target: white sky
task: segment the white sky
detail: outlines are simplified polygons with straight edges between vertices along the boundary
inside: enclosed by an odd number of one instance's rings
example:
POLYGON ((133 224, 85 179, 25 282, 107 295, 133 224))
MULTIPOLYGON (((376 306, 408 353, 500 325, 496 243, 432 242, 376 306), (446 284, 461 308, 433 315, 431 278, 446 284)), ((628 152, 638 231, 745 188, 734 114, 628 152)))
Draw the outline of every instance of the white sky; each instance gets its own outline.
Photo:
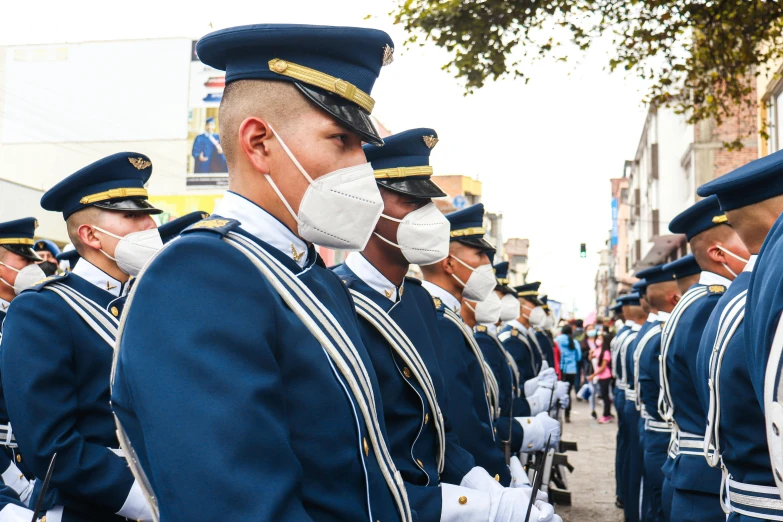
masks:
POLYGON ((432 44, 404 50, 405 31, 386 14, 394 8, 394 0, 288 0, 282 2, 235 0, 139 0, 121 7, 115 2, 88 0, 22 2, 0 1, 0 45, 202 35, 214 28, 253 23, 302 23, 374 27, 387 31, 396 43, 395 62, 384 69, 372 93, 377 102, 374 113, 393 133, 416 127, 434 127, 441 139, 431 158, 436 174, 462 174, 477 177, 484 182, 483 202, 490 211, 504 213, 504 237, 527 237, 531 240, 529 280, 543 280, 542 291, 583 316, 594 309, 594 278, 599 260, 598 255, 611 229, 609 178, 619 176, 624 160, 634 157, 644 119, 640 82, 605 71, 608 46, 602 44, 585 56, 575 52, 571 64, 558 64, 547 60, 530 65, 526 70, 532 78, 528 84, 510 79, 491 84, 465 98, 462 87, 450 74, 441 70, 448 56, 432 44), (588 259, 579 259, 579 243, 587 243, 588 259))

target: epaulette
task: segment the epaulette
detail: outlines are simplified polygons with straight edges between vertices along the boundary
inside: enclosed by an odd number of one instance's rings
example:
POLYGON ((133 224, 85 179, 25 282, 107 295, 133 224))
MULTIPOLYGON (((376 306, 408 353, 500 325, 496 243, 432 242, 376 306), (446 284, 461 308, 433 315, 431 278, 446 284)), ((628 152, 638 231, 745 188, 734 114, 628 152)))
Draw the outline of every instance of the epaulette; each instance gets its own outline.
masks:
POLYGON ((60 275, 55 275, 49 276, 41 280, 36 282, 28 287, 25 291, 39 291, 49 284, 53 283, 53 282, 65 280, 70 274, 70 272, 67 272, 60 275))
POLYGON ((408 276, 405 277, 405 282, 408 283, 414 284, 420 286, 422 285, 422 281, 420 279, 408 276))
POLYGON ((233 219, 228 219, 212 216, 211 218, 200 221, 187 228, 181 233, 182 235, 197 231, 208 231, 218 234, 223 237, 240 226, 240 221, 233 219))
POLYGON ((721 285, 709 285, 708 290, 709 294, 724 294, 727 288, 725 286, 721 285))
POLYGON ((481 333, 486 333, 487 331, 487 327, 484 325, 477 325, 475 328, 476 332, 481 333))
POLYGON ((432 298, 436 310, 443 310, 444 308, 443 302, 440 298, 436 297, 433 296, 432 298))

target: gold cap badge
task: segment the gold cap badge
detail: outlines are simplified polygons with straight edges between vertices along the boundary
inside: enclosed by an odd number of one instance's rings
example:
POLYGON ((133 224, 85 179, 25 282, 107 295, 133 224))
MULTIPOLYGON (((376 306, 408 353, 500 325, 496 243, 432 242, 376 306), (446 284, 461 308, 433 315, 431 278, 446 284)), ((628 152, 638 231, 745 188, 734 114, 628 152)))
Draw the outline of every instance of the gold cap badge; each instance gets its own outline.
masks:
POLYGON ((434 148, 434 146, 438 143, 439 139, 433 135, 429 135, 431 136, 423 136, 422 138, 427 147, 430 149, 434 148))
POLYGON ((140 158, 128 158, 128 160, 135 168, 139 170, 143 170, 151 166, 151 162, 139 157, 140 158))
POLYGON ((386 44, 383 51, 382 66, 386 66, 391 64, 394 59, 393 55, 394 49, 387 44, 386 44))
POLYGON ((722 215, 716 216, 712 218, 712 222, 715 224, 727 223, 728 221, 728 217, 724 214, 722 215))

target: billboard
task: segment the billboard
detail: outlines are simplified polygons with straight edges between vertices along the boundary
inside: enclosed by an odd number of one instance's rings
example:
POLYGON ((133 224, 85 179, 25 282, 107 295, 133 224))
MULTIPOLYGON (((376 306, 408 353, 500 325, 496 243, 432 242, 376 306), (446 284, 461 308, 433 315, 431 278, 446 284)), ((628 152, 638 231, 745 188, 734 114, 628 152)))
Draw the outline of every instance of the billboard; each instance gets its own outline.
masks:
POLYGON ((619 231, 618 224, 619 206, 617 198, 613 198, 611 204, 612 219, 611 240, 611 248, 613 249, 617 246, 618 242, 619 231))
POLYGON ((227 167, 225 157, 220 142, 219 121, 218 110, 225 86, 225 72, 217 70, 201 62, 195 51, 195 40, 191 45, 188 135, 188 142, 190 153, 188 173, 194 176, 189 176, 188 185, 221 185, 215 178, 214 174, 227 174, 227 167))

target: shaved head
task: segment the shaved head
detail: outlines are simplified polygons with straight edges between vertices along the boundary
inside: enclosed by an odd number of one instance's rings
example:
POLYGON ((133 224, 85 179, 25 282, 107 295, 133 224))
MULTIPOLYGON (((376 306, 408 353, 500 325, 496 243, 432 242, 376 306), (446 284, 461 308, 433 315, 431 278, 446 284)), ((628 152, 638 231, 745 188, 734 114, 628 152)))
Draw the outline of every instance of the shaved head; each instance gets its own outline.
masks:
POLYGON ((710 266, 713 262, 710 258, 707 252, 708 248, 717 243, 724 245, 730 242, 737 234, 731 226, 723 224, 711 228, 693 237, 690 241, 691 249, 696 260, 700 267, 710 266))
POLYGON ((219 107, 219 116, 221 128, 221 141, 230 173, 239 151, 237 140, 240 126, 247 117, 262 118, 270 123, 282 133, 295 124, 301 115, 318 110, 291 82, 265 80, 240 80, 227 84, 219 107))
POLYGON ((677 282, 674 280, 664 282, 647 286, 647 299, 652 307, 659 311, 670 313, 674 308, 681 296, 677 282))
POLYGON ((104 212, 106 211, 94 206, 89 206, 72 214, 66 221, 67 231, 70 240, 78 254, 83 257, 85 254, 85 246, 81 240, 78 231, 80 226, 85 225, 94 225, 101 226, 103 223, 101 219, 104 212))

